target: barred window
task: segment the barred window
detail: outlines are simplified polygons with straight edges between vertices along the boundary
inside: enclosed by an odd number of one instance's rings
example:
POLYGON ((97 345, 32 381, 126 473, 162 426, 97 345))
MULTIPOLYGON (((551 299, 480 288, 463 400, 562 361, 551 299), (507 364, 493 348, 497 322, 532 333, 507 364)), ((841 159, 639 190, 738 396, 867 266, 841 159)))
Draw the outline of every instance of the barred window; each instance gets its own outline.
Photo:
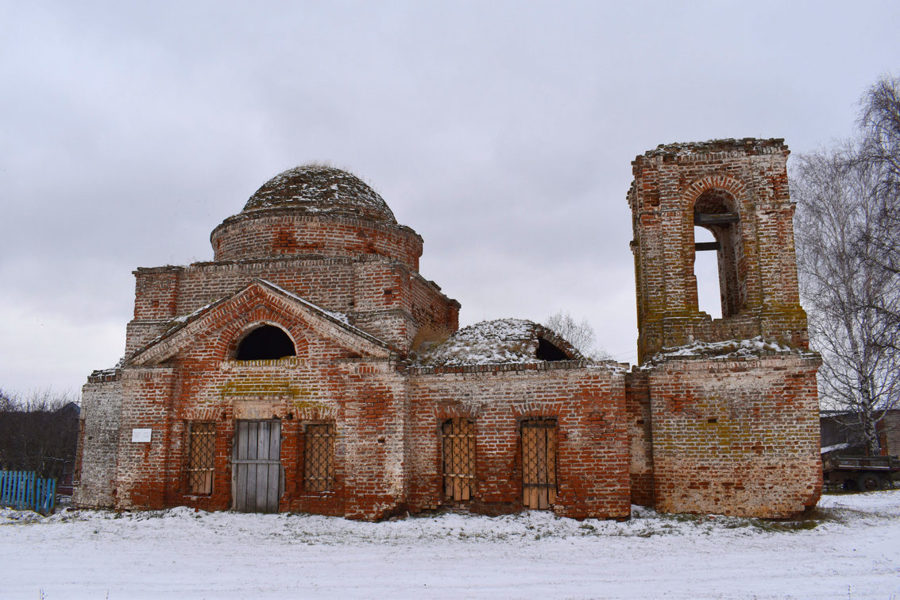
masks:
POLYGON ((443 466, 444 494, 446 499, 453 501, 467 501, 471 499, 474 491, 475 477, 475 427, 473 421, 463 418, 455 418, 445 421, 442 426, 443 466))
POLYGON ((557 491, 556 471, 557 467, 557 423, 555 419, 535 419, 523 421, 521 427, 523 482, 523 505, 528 508, 539 509, 546 509, 555 503, 557 491))
POLYGON ((334 446, 335 428, 333 424, 308 424, 305 429, 304 438, 304 487, 307 492, 319 492, 331 490, 334 482, 334 446))
POLYGON ((190 422, 189 427, 189 451, 187 469, 189 494, 207 495, 212 493, 212 487, 214 467, 215 433, 215 422, 190 422))

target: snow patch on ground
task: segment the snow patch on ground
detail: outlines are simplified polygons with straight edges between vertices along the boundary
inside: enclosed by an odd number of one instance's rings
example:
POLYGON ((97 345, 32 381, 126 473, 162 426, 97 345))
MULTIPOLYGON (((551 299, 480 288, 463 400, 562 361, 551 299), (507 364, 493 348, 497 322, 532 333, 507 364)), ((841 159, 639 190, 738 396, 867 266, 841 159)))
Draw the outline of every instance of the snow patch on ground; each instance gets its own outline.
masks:
POLYGON ((0 512, 0 564, 3 598, 90 599, 154 598, 488 598, 749 598, 886 599, 900 597, 900 491, 824 496, 815 512, 802 521, 770 521, 700 515, 664 515, 636 506, 631 521, 572 520, 537 511, 493 518, 454 513, 415 517, 380 523, 365 523, 314 515, 211 513, 186 508, 130 513, 65 510, 48 517, 5 509, 0 512))

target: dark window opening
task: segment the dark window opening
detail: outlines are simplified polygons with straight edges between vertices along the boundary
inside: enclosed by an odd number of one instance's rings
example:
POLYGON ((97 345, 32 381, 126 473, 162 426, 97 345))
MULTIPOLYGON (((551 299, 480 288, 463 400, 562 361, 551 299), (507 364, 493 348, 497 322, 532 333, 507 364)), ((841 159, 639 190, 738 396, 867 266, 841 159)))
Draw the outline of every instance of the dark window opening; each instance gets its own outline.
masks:
POLYGON ((694 246, 694 274, 697 280, 698 308, 716 318, 736 315, 745 304, 744 275, 741 271, 741 266, 744 262, 741 224, 735 199, 729 194, 721 190, 708 190, 699 196, 695 203, 693 216, 695 237, 694 246))
POLYGON ((553 361, 570 360, 571 358, 559 348, 543 338, 539 338, 538 347, 536 353, 536 357, 541 360, 548 361, 553 361))
POLYGON ((288 356, 295 356, 296 352, 293 342, 284 331, 277 327, 269 325, 264 325, 252 331, 242 340, 237 349, 236 360, 269 360, 282 358, 288 356))

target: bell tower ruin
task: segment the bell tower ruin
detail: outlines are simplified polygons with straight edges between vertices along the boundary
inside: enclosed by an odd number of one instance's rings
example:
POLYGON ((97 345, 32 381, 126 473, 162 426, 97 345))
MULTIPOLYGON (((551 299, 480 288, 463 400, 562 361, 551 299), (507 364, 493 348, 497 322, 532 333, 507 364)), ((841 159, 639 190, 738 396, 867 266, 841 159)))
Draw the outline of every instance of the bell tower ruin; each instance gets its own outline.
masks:
POLYGON ((634 181, 628 195, 633 221, 639 333, 639 363, 646 360, 664 348, 681 346, 693 342, 712 342, 761 336, 804 350, 808 345, 805 313, 800 306, 792 224, 794 208, 789 197, 786 163, 789 151, 782 139, 745 139, 662 145, 633 160, 634 181), (715 251, 718 259, 722 319, 714 319, 699 310, 694 264, 697 252, 715 251), (694 227, 707 228, 716 242, 695 243, 694 227))
POLYGON ((632 163, 634 179, 627 196, 632 213, 637 300, 639 366, 632 371, 628 389, 634 441, 631 473, 634 502, 652 504, 664 512, 709 512, 766 517, 789 516, 816 502, 821 488, 816 380, 819 357, 809 352, 806 316, 800 305, 786 164, 789 151, 782 139, 745 139, 662 145, 637 157, 632 163), (713 251, 717 256, 722 318, 714 318, 699 309, 694 264, 698 252, 713 251), (709 230, 715 242, 695 242, 695 227, 709 230))

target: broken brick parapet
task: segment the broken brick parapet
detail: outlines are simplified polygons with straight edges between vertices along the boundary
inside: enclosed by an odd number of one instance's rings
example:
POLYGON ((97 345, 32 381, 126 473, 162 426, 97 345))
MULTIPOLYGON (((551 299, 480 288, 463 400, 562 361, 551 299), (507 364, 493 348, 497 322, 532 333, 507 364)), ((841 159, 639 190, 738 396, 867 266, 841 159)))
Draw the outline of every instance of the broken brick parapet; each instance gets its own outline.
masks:
POLYGON ((121 377, 121 370, 118 368, 109 368, 111 369, 97 370, 93 371, 88 378, 88 383, 105 383, 118 381, 121 377))
POLYGON ((767 154, 782 154, 788 150, 783 138, 770 138, 766 139, 754 138, 726 138, 699 142, 693 142, 662 144, 638 157, 635 162, 643 158, 663 157, 665 159, 681 161, 706 160, 722 160, 730 158, 767 154))

